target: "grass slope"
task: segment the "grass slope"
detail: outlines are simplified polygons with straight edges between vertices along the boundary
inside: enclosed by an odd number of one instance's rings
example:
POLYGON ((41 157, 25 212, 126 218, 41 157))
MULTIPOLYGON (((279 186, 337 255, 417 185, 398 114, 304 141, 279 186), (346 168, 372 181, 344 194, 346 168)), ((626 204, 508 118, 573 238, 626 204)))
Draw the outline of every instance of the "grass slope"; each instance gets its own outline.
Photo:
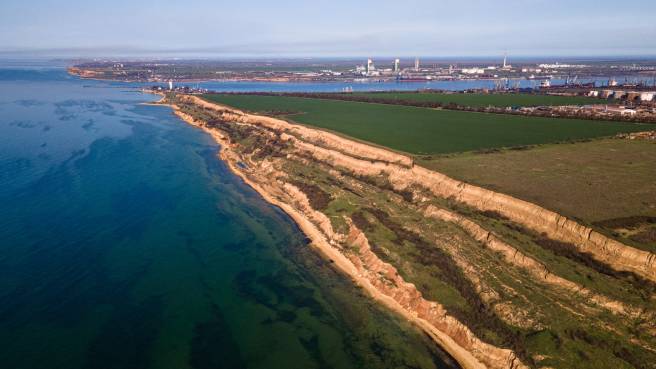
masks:
MULTIPOLYGON (((537 203, 565 215, 579 219, 588 224, 615 219, 639 216, 656 217, 656 142, 607 139, 583 143, 542 146, 522 151, 509 150, 488 154, 465 154, 418 161, 421 165, 459 179, 537 203)), ((656 240, 639 243, 619 237, 624 242, 656 251, 656 240)))
POLYGON ((414 154, 439 154, 495 148, 539 144, 599 137, 614 135, 619 132, 629 132, 645 130, 644 125, 625 123, 531 117, 438 110, 401 106, 277 96, 212 94, 204 96, 207 100, 254 112, 297 112, 287 117, 297 122, 337 132, 379 145, 414 154))

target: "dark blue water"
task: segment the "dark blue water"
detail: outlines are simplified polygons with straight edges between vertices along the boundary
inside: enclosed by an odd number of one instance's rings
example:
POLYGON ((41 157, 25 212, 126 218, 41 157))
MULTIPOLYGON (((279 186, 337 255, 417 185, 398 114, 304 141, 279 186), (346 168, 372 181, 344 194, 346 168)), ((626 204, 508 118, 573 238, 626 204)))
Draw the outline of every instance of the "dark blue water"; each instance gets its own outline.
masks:
POLYGON ((218 147, 208 136, 176 119, 168 108, 139 104, 154 99, 122 84, 80 80, 66 75, 63 69, 40 65, 0 67, 0 368, 99 369, 112 368, 430 368, 445 367, 450 360, 422 334, 379 307, 309 248, 304 237, 284 214, 269 205, 228 171, 216 157, 218 147))

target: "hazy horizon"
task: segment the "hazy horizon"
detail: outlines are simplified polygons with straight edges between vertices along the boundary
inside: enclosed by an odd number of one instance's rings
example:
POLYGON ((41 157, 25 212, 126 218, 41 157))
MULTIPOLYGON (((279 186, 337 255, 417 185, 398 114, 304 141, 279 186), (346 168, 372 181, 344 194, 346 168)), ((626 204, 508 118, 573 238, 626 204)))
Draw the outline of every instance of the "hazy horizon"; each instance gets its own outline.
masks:
MULTIPOLYGON (((179 60, 184 61, 238 61, 242 62, 255 61, 296 61, 305 60, 328 61, 361 61, 368 58, 389 61, 399 57, 402 62, 408 62, 418 58, 423 61, 448 62, 499 62, 505 57, 503 53, 492 55, 395 55, 373 55, 369 54, 355 55, 334 55, 329 56, 312 54, 302 55, 266 55, 262 54, 224 55, 208 53, 203 54, 180 52, 175 53, 148 51, 137 51, 129 52, 118 50, 106 51, 79 49, 72 50, 66 49, 34 49, 30 50, 0 50, 0 60, 10 61, 15 60, 90 60, 159 61, 179 60)), ((506 54, 509 62, 571 62, 575 61, 586 62, 600 62, 604 61, 613 62, 622 62, 626 61, 637 62, 641 61, 650 62, 656 60, 656 52, 652 54, 580 55, 555 54, 533 55, 520 55, 506 54)))
POLYGON ((349 57, 372 56, 494 57, 506 52, 513 57, 604 57, 635 56, 648 57, 656 55, 656 25, 653 21, 656 2, 637 0, 629 9, 609 0, 596 1, 586 0, 577 2, 532 0, 510 0, 502 4, 476 0, 465 3, 448 0, 439 2, 422 0, 400 3, 396 1, 363 1, 353 4, 343 0, 337 0, 325 5, 310 5, 296 0, 279 2, 274 6, 261 0, 244 3, 221 3, 199 0, 177 4, 161 4, 151 1, 132 2, 120 0, 109 3, 93 3, 76 0, 62 4, 49 0, 23 1, 7 0, 0 15, 0 56, 121 57, 220 57, 349 57))

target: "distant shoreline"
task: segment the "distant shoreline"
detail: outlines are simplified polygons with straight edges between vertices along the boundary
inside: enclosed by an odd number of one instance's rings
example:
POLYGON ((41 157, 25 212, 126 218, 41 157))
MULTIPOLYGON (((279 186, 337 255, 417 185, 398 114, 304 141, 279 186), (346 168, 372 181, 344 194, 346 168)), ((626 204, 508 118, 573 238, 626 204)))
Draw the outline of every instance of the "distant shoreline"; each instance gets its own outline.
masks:
MULTIPOLYGON (((502 80, 516 81, 531 80, 523 77, 500 78, 502 77, 493 78, 491 77, 467 78, 435 79, 399 80, 395 78, 388 77, 368 78, 365 77, 361 78, 336 78, 332 79, 286 78, 202 78, 198 79, 192 78, 179 78, 175 79, 174 83, 191 83, 214 82, 249 82, 272 83, 296 83, 300 84, 307 83, 327 84, 334 83, 351 83, 355 84, 362 83, 390 83, 395 82, 400 84, 415 85, 442 82, 490 82, 502 80)), ((170 81, 166 79, 134 79, 102 78, 97 76, 99 73, 92 70, 73 67, 68 67, 67 72, 71 75, 87 80, 109 81, 131 83, 149 83, 164 84, 170 81)), ((604 76, 590 76, 589 78, 607 78, 604 76)))

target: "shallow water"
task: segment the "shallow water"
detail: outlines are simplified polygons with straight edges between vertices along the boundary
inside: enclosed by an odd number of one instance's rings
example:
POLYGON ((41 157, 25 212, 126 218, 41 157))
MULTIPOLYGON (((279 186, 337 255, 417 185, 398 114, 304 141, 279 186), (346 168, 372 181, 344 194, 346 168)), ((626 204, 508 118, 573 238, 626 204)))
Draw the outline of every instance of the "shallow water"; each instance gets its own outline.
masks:
POLYGON ((80 80, 66 75, 62 68, 10 66, 0 70, 0 368, 34 368, 179 368, 432 368, 453 366, 452 362, 421 333, 378 306, 308 247, 306 240, 286 215, 268 204, 227 170, 216 157, 218 147, 208 136, 176 119, 168 108, 138 104, 153 99, 121 84, 80 80))

